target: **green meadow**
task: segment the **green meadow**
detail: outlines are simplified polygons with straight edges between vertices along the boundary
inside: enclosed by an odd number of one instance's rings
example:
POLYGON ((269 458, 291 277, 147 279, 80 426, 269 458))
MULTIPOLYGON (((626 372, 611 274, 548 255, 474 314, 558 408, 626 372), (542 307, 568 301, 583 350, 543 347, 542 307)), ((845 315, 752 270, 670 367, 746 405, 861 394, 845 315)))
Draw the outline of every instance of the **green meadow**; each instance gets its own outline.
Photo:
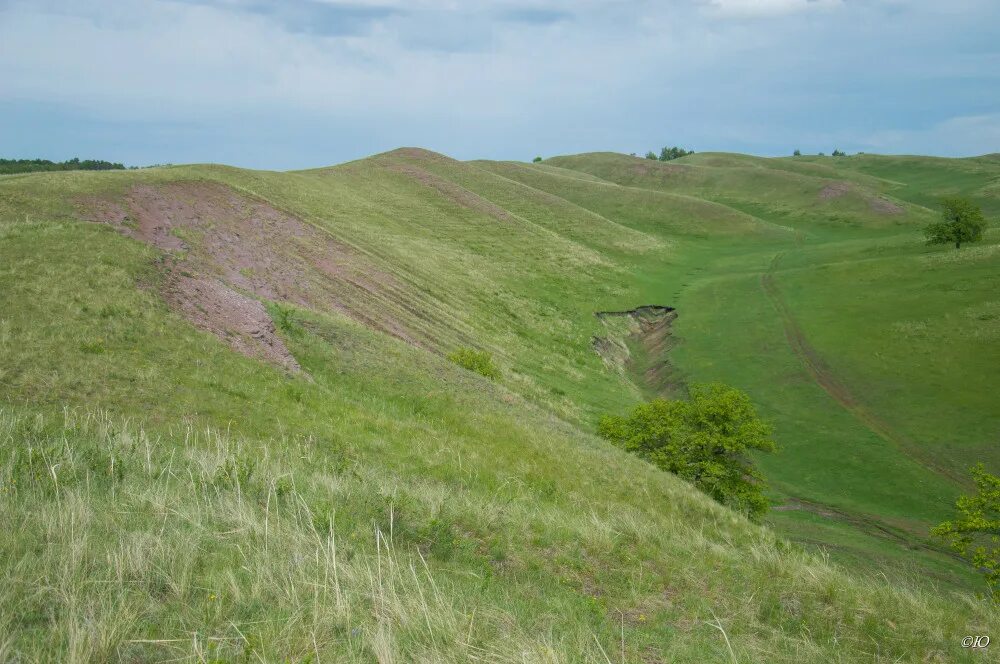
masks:
POLYGON ((124 171, 0 175, 0 520, 0 661, 730 662, 983 661, 959 642, 1000 624, 976 573, 927 533, 950 514, 976 461, 1000 472, 1000 399, 994 389, 1000 358, 1000 160, 877 156, 772 158, 698 153, 666 164, 607 152, 551 158, 539 163, 460 161, 408 147, 330 168, 284 173, 199 165, 124 171), (597 419, 661 393, 642 370, 665 362, 677 384, 721 381, 745 390, 774 428, 779 452, 759 458, 775 508, 759 526, 593 435, 597 419), (669 352, 615 365, 594 352, 594 338, 609 332, 596 313, 653 304, 676 308, 669 352), (980 203, 992 224, 981 243, 955 249, 924 245, 920 228, 936 218, 939 197, 958 194, 980 203), (500 374, 493 381, 448 361, 459 348, 489 352, 500 374))

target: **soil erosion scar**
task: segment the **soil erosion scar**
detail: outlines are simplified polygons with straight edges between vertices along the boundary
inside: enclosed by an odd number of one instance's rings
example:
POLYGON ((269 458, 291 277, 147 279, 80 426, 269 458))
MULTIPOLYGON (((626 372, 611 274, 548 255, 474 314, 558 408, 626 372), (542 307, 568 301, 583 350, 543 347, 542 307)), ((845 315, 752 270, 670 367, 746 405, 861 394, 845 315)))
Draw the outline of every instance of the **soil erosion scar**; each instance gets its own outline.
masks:
POLYGON ((213 333, 237 351, 296 371, 299 366, 274 328, 264 302, 284 302, 321 311, 338 311, 376 329, 418 345, 408 330, 391 311, 400 309, 409 298, 404 287, 389 275, 376 268, 365 257, 323 231, 262 201, 218 183, 197 181, 135 186, 122 197, 80 199, 85 218, 108 224, 121 233, 163 250, 165 271, 163 295, 167 303, 199 328, 213 333))
POLYGON ((784 253, 780 252, 774 256, 767 271, 761 274, 761 286, 782 320, 787 340, 789 344, 815 382, 839 404, 870 430, 930 470, 958 483, 963 481, 947 469, 924 456, 918 446, 897 432, 856 398, 834 373, 808 341, 796 322, 775 283, 774 273, 784 253))
POLYGON ((628 370, 641 379, 640 386, 655 395, 672 396, 682 388, 683 383, 676 370, 667 360, 667 352, 676 345, 677 340, 671 333, 671 327, 678 314, 673 307, 658 305, 644 305, 631 310, 595 312, 595 316, 603 322, 608 331, 607 336, 593 336, 592 346, 610 368, 620 371, 628 370))

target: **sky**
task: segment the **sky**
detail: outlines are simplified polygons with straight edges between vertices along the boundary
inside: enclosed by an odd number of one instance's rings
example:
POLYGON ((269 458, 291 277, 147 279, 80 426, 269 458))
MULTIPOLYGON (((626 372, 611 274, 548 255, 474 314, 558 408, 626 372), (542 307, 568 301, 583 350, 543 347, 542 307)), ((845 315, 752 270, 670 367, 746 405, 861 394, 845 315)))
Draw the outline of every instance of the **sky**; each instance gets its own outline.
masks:
POLYGON ((842 151, 966 156, 1000 152, 1000 0, 247 0, 0 0, 0 158, 100 158, 130 164, 211 162, 279 170, 335 164, 402 146, 420 146, 463 159, 517 159, 604 150, 640 153, 674 145, 699 151, 731 151, 765 155, 842 151))

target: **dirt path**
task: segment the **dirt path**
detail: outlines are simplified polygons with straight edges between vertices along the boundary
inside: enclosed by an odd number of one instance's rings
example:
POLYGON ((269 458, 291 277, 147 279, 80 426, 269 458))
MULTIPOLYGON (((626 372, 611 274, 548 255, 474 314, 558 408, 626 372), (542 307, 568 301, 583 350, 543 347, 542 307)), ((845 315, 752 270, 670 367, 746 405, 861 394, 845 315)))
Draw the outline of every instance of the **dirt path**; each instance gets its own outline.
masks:
POLYGON ((781 252, 774 256, 766 272, 761 274, 761 287, 782 319, 786 337, 790 346, 814 381, 840 405, 871 431, 928 469, 960 485, 963 480, 931 459, 926 458, 912 441, 893 429, 883 420, 855 397, 850 390, 834 373, 806 338, 783 298, 775 282, 774 274, 785 253, 781 252))

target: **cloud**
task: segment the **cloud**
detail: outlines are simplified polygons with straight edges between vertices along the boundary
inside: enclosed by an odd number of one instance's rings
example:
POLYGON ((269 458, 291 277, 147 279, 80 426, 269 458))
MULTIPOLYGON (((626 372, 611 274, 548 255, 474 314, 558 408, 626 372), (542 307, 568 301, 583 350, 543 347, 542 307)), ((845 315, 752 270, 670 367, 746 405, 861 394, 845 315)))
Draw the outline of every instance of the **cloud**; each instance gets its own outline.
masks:
POLYGON ((813 10, 828 9, 843 6, 843 0, 708 0, 707 4, 714 15, 729 18, 771 17, 813 10))
POLYGON ((263 17, 273 21, 288 31, 329 36, 357 35, 367 32, 375 22, 403 12, 402 8, 382 5, 326 2, 322 0, 282 0, 278 2, 266 0, 171 0, 178 3, 208 6, 234 12, 242 12, 263 17))
POLYGON ((403 144, 422 145, 461 157, 517 158, 596 149, 644 152, 664 144, 776 154, 839 149, 981 153, 1000 150, 992 125, 964 125, 954 118, 988 116, 1000 107, 1000 6, 992 0, 910 0, 904 6, 894 0, 752 2, 741 0, 486 0, 474 4, 448 0, 287 0, 151 0, 140 3, 123 0, 0 0, 0 145, 32 154, 123 152, 113 157, 139 162, 230 161, 241 166, 291 167, 332 163, 403 144))
POLYGON ((503 10, 498 13, 499 18, 507 21, 532 24, 547 25, 564 21, 570 20, 574 17, 571 12, 559 9, 549 8, 518 7, 503 10))

